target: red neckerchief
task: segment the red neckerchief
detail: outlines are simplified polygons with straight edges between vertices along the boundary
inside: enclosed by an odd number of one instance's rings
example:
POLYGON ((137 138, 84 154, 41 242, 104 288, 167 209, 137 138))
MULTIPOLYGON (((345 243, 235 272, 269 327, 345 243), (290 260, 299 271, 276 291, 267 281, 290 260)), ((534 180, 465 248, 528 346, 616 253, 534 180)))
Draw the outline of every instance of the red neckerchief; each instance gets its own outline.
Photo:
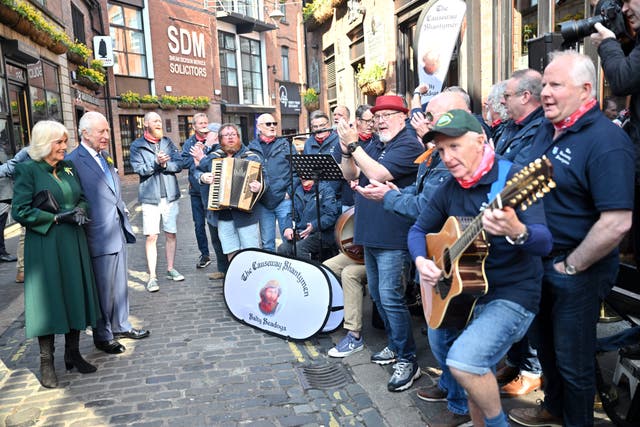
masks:
POLYGON ((309 183, 311 184, 302 184, 303 189, 305 192, 309 192, 312 188, 313 187, 313 183, 309 183))
POLYGON ((469 188, 478 182, 484 175, 490 171, 494 163, 495 153, 493 149, 489 144, 484 144, 484 151, 482 160, 477 170, 473 173, 472 177, 468 180, 456 179, 461 186, 466 189, 469 188))
POLYGON ((260 135, 260 140, 266 144, 270 144, 271 143, 276 139, 274 135, 274 137, 265 137, 264 135, 260 135))
POLYGON ((502 120, 501 119, 497 119, 493 121, 491 125, 491 128, 494 128, 502 123, 502 120))
POLYGON ((371 133, 358 133, 358 137, 360 141, 366 142, 370 140, 372 138, 373 134, 371 133))
POLYGON ((573 113, 569 116, 558 123, 552 123, 556 131, 560 131, 565 130, 569 128, 574 125, 576 121, 580 118, 588 111, 595 106, 597 102, 596 99, 591 99, 582 105, 573 113))
POLYGON ((161 139, 153 136, 147 131, 145 129, 144 134, 144 138, 148 141, 155 144, 159 142, 161 139))
POLYGON ((197 132, 195 132, 195 138, 197 142, 202 142, 206 141, 206 133, 205 135, 201 135, 197 132))
POLYGON ((320 144, 321 144, 327 139, 329 135, 328 135, 325 137, 321 137, 317 135, 314 136, 314 137, 316 141, 320 144))

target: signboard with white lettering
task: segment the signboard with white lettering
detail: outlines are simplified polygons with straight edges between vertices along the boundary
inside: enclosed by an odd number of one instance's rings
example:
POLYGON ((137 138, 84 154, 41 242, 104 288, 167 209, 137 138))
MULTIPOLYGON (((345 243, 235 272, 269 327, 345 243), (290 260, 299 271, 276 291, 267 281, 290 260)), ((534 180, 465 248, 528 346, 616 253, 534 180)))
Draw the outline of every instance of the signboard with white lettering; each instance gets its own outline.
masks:
POLYGON ((205 43, 205 35, 203 32, 191 31, 171 25, 167 29, 169 55, 169 73, 195 77, 207 78, 207 65, 205 43))
POLYGON ((281 82, 279 88, 279 98, 281 109, 281 114, 299 114, 301 111, 301 99, 299 85, 294 83, 289 83, 281 82))
POLYGON ((113 39, 109 36, 93 36, 93 43, 94 59, 102 61, 102 65, 105 67, 110 67, 114 65, 113 46, 113 39))
POLYGON ((257 249, 248 249, 237 252, 230 264, 224 280, 224 296, 225 302, 232 315, 238 320, 257 329, 288 339, 305 340, 319 332, 331 332, 339 327, 343 319, 343 295, 341 286, 333 273, 322 265, 298 259, 286 258, 273 253, 257 249))

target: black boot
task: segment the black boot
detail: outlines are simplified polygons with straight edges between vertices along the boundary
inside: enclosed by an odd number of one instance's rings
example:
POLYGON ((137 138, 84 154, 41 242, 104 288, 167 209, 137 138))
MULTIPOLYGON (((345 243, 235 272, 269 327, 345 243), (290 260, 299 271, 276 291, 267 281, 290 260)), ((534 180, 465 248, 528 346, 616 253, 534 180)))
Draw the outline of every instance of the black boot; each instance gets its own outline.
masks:
POLYGON ((44 336, 39 336, 38 340, 40 348, 40 367, 41 377, 40 381, 42 385, 47 388, 55 388, 58 386, 58 382, 54 367, 54 335, 48 335, 44 336))
POLYGON ((80 373, 93 373, 98 369, 83 359, 79 352, 79 331, 71 329, 69 333, 65 334, 65 351, 64 358, 66 369, 69 371, 75 366, 80 373))

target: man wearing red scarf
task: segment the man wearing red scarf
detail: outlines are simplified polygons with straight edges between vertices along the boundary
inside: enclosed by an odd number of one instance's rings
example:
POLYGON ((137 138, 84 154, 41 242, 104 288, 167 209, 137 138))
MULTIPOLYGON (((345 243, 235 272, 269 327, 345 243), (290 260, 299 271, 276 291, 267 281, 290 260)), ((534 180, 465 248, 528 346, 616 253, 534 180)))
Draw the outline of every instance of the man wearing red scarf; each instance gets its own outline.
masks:
POLYGON ((530 335, 543 368, 545 400, 539 407, 512 409, 509 415, 512 420, 524 425, 549 425, 588 426, 594 423, 596 323, 599 316, 600 300, 606 296, 615 282, 618 268, 618 244, 630 227, 633 207, 634 161, 633 145, 627 135, 601 112, 595 100, 596 72, 591 59, 574 51, 555 52, 543 74, 541 100, 547 122, 541 125, 532 143, 530 159, 545 154, 553 164, 553 178, 557 186, 544 200, 546 218, 553 236, 553 249, 550 256, 543 258, 544 273, 540 309, 530 335))
MULTIPOLYGON (((499 390, 493 370, 512 345, 524 336, 534 318, 540 297, 540 285, 542 274, 541 257, 551 250, 551 235, 546 225, 542 203, 534 203, 526 210, 517 212, 511 207, 484 210, 482 225, 486 233, 490 251, 478 273, 484 268, 489 291, 478 299, 471 320, 455 340, 446 354, 446 365, 467 394, 469 410, 474 425, 497 426, 508 426, 507 418, 501 407, 499 390)), ((423 288, 430 289, 439 283, 443 272, 432 259, 438 259, 444 254, 428 253, 424 243, 426 234, 439 232, 449 217, 476 217, 503 187, 506 180, 519 171, 520 167, 499 158, 488 143, 480 124, 467 110, 453 109, 441 115, 432 130, 424 136, 423 141, 433 141, 442 161, 453 178, 440 184, 408 233, 408 246, 420 277, 420 283, 423 288)), ((430 299, 424 298, 425 312, 429 311, 430 299)), ((461 280, 468 280, 468 275, 462 274, 461 280)))

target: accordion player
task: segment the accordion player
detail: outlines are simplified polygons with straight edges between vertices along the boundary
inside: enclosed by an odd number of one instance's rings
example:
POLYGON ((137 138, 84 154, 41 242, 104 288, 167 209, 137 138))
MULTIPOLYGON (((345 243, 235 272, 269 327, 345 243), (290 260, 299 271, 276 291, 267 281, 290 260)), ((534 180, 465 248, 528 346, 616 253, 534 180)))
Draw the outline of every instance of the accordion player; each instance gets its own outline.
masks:
POLYGON ((211 165, 211 172, 213 176, 213 181, 210 186, 207 207, 210 210, 221 210, 230 208, 234 208, 246 212, 251 212, 255 204, 260 198, 264 191, 264 183, 261 163, 257 161, 234 157, 212 158, 211 165), (255 180, 263 184, 261 190, 257 193, 250 191, 249 184, 255 180))

